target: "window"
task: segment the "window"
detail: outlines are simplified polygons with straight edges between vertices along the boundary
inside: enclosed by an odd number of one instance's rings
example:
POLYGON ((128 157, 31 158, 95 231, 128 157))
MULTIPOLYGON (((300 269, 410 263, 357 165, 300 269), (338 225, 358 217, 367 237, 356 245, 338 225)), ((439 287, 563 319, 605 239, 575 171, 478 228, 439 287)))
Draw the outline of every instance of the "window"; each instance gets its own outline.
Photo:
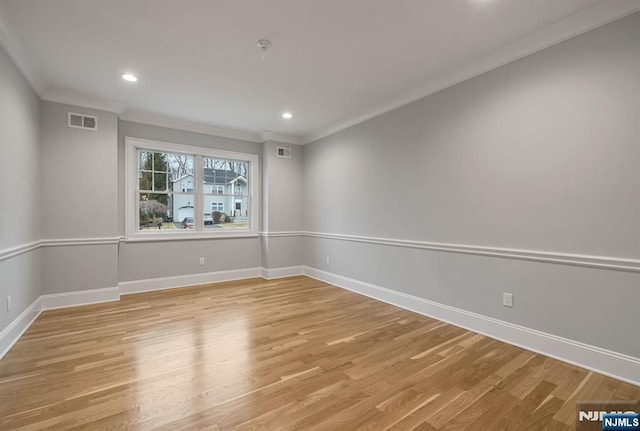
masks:
POLYGON ((138 230, 154 230, 186 228, 185 219, 193 217, 193 205, 194 199, 193 188, 188 186, 193 175, 194 156, 163 152, 137 149, 138 169, 137 193, 138 207, 138 230), (179 222, 182 224, 177 228, 174 222, 179 222))
POLYGON ((202 169, 203 175, 202 180, 203 190, 211 190, 211 193, 203 193, 205 207, 211 207, 213 220, 212 225, 205 225, 205 229, 218 229, 222 227, 230 229, 246 229, 248 225, 248 214, 247 210, 249 202, 247 195, 234 193, 234 185, 240 181, 247 181, 249 166, 247 161, 224 158, 202 157, 202 169), (237 202, 241 205, 239 211, 235 210, 237 202), (225 208, 230 210, 235 209, 226 213, 225 208))
POLYGON ((126 138, 126 186, 127 192, 126 211, 127 239, 166 239, 173 236, 177 239, 200 237, 257 235, 257 198, 251 194, 257 189, 257 169, 258 159, 256 155, 238 153, 131 138, 126 138))

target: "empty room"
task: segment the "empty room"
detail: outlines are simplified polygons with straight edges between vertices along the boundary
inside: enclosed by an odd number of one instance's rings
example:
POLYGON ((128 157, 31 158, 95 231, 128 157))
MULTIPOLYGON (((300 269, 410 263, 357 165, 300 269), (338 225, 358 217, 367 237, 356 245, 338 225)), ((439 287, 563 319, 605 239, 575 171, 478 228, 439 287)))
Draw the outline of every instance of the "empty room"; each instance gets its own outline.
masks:
POLYGON ((559 431, 640 430, 640 0, 0 0, 0 431, 8 430, 401 430, 432 431, 550 430, 559 431))

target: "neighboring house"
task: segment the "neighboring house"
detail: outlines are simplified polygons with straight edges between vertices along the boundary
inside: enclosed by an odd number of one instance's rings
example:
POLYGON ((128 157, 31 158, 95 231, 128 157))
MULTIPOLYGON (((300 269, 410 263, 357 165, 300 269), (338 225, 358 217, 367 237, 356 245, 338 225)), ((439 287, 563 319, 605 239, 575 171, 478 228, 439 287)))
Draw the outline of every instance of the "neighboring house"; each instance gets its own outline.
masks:
MULTIPOLYGON (((247 179, 234 171, 226 170, 204 169, 204 213, 210 213, 218 211, 234 217, 247 217, 247 179)), ((183 194, 174 194, 169 216, 177 222, 182 220, 186 217, 194 217, 193 195, 183 194)), ((194 180, 193 175, 189 174, 173 180, 173 192, 194 193, 194 180)))

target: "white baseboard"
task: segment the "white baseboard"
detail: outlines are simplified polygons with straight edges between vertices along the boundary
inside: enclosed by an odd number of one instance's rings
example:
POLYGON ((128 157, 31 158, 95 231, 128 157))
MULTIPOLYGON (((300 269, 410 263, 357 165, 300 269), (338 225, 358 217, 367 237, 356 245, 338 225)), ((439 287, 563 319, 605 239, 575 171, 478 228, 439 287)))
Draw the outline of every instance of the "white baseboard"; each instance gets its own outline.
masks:
POLYGON ((275 268, 271 269, 267 268, 262 268, 262 277, 268 280, 293 276, 302 275, 304 274, 304 266, 292 266, 290 267, 275 268))
MULTIPOLYGON (((240 270, 222 271, 209 273, 122 282, 116 287, 43 295, 39 297, 0 333, 0 360, 5 355, 31 325, 43 310, 47 310, 78 306, 119 300, 121 294, 126 294, 159 290, 249 278, 260 277, 264 268, 249 268, 240 270)), ((302 274, 302 267, 298 267, 298 274, 302 274)))
POLYGON ((372 298, 485 335, 489 337, 575 365, 636 385, 640 386, 640 358, 637 358, 546 333, 467 311, 346 277, 305 266, 304 274, 310 277, 372 298))
POLYGON ((261 277, 262 273, 262 268, 257 267, 235 270, 221 271, 205 273, 147 279, 130 281, 125 281, 117 284, 121 295, 184 287, 212 283, 237 280, 249 278, 261 277))
POLYGON ((43 310, 90 304, 118 300, 120 295, 258 277, 269 279, 300 275, 305 275, 390 304, 452 324, 505 342, 640 386, 640 359, 503 321, 399 292, 357 280, 305 266, 295 266, 272 269, 262 268, 253 268, 122 282, 117 287, 48 295, 43 295, 36 300, 0 333, 0 359, 5 355, 43 310))
POLYGON ((3 330, 0 334, 0 360, 8 352, 41 313, 42 309, 40 296, 3 330))
POLYGON ((81 291, 42 295, 40 298, 42 303, 42 309, 46 310, 62 308, 106 302, 119 300, 120 297, 118 287, 108 287, 110 288, 105 288, 81 291))

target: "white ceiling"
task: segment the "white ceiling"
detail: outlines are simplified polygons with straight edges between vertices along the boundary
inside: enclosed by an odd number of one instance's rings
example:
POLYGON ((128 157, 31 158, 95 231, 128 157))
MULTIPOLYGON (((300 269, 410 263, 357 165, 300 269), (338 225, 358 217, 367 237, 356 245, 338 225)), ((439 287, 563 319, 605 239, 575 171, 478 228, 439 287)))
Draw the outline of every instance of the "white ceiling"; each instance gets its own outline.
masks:
POLYGON ((179 128, 184 121, 233 130, 231 136, 259 139, 260 132, 270 131, 307 142, 386 111, 640 8, 638 0, 217 0, 0 0, 0 40, 42 98, 113 110, 125 118, 154 123, 160 114, 179 128), (265 37, 274 44, 262 60, 255 42, 265 37), (119 75, 127 70, 139 75, 138 84, 125 83, 119 75), (283 111, 292 111, 295 117, 288 121, 280 118, 283 111))

